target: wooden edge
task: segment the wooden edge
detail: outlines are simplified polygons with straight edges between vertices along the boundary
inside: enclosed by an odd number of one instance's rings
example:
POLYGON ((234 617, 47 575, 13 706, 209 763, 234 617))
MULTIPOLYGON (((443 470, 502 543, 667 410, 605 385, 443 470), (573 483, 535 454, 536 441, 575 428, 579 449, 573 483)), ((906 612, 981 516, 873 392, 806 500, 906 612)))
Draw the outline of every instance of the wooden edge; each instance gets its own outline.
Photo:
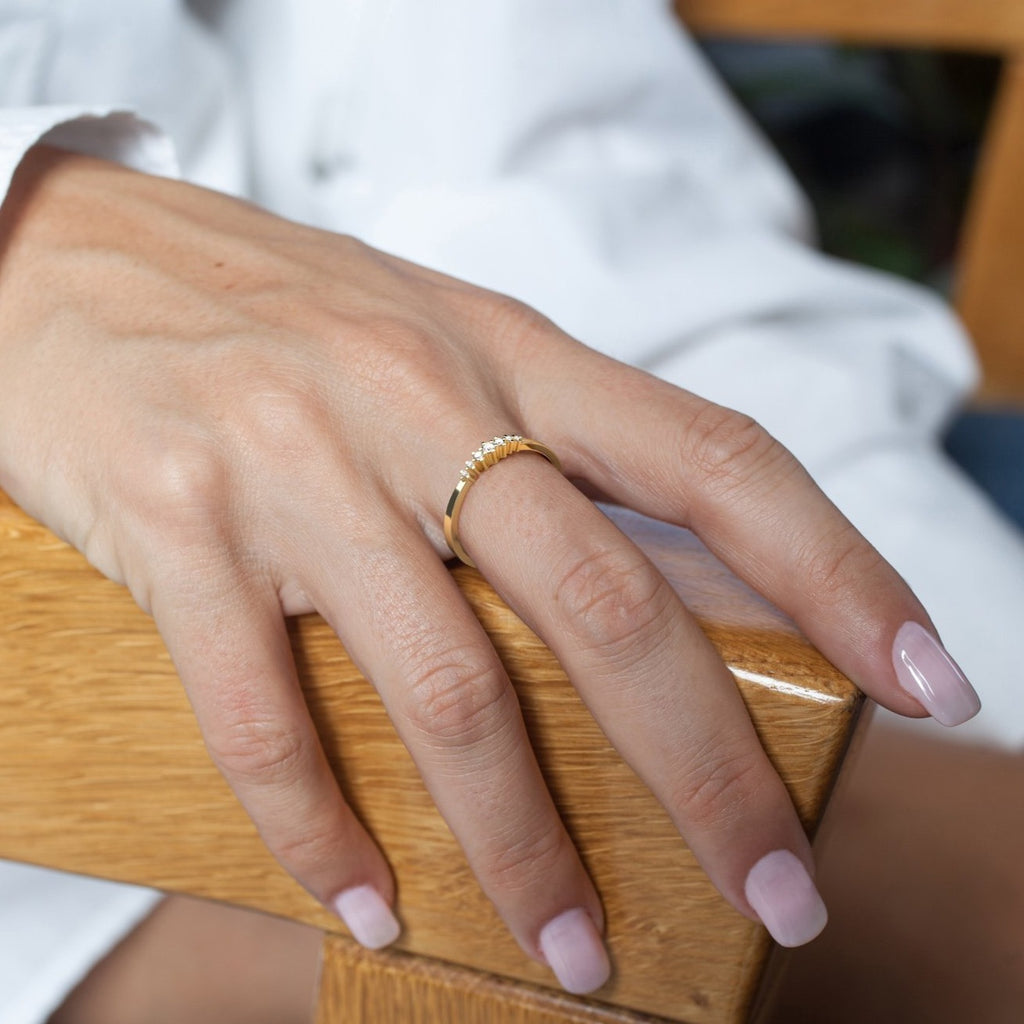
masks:
POLYGON ((976 180, 964 224, 956 305, 976 345, 983 370, 980 401, 991 403, 1024 399, 1024 306, 1021 302, 1021 290, 1024 285, 1024 206, 1021 202, 1020 172, 1024 165, 1024 51, 1005 61, 1003 74, 976 176, 976 180))
POLYGON ((672 1024, 663 1018, 616 1009, 562 993, 433 960, 391 951, 369 952, 349 940, 331 935, 324 937, 316 1024, 444 1024, 448 1022, 479 1022, 489 1024, 672 1024))
MULTIPOLYGON (((832 810, 844 791, 848 791, 853 769, 861 755, 869 731, 868 727, 875 714, 877 705, 872 702, 864 701, 858 711, 856 725, 850 731, 846 748, 843 753, 839 769, 835 774, 832 787, 828 795, 828 806, 812 836, 816 862, 820 863, 826 853, 839 825, 832 810)), ((773 945, 761 972, 760 983, 749 1005, 748 1019, 743 1024, 780 1024, 777 1014, 778 998, 784 986, 789 962, 794 950, 773 945)))
POLYGON ((1001 52, 1024 46, 1024 4, 1010 0, 840 0, 675 0, 676 11, 691 31, 697 34, 788 38, 811 37, 832 38, 847 42, 891 46, 924 47, 1001 52))

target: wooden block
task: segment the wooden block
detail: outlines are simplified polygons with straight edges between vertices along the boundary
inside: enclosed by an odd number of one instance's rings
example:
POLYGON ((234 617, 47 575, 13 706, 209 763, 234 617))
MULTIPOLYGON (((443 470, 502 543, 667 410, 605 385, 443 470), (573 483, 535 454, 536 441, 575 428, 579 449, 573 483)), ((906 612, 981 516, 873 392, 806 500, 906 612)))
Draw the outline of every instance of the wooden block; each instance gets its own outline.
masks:
POLYGON ((365 951, 350 940, 330 936, 325 940, 316 1024, 508 1024, 656 1024, 663 1019, 600 1006, 594 1002, 485 974, 402 953, 365 951))
MULTIPOLYGON (((340 925, 275 864, 206 755, 187 703, 156 629, 123 589, 99 576, 81 557, 0 496, 0 801, 0 856, 215 898, 340 930, 340 925)), ((615 975, 597 998, 618 1007, 696 1024, 743 1020, 770 944, 763 930, 732 910, 712 888, 663 810, 606 741, 550 653, 473 570, 457 568, 454 576, 495 642, 519 693, 531 737, 557 803, 605 902, 615 975)), ((399 882, 399 912, 405 926, 401 949, 549 987, 552 976, 522 954, 479 889, 371 687, 362 679, 331 632, 316 615, 294 620, 291 630, 302 682, 323 741, 347 795, 388 856, 399 882)), ((819 821, 861 702, 860 694, 798 634, 789 621, 742 585, 688 533, 625 513, 619 519, 669 576, 730 666, 761 737, 809 830, 819 821)))

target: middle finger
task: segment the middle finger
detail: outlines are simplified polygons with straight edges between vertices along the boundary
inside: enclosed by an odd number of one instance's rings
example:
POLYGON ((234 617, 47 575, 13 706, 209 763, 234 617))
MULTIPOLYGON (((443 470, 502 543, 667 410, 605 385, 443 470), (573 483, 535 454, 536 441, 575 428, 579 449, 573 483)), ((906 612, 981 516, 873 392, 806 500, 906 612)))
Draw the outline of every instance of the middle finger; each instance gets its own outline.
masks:
MULTIPOLYGON (((559 817, 534 757, 515 693, 491 643, 443 564, 411 523, 384 529, 376 536, 329 544, 308 570, 314 604, 337 631, 354 661, 375 685, 398 732, 413 757, 432 798, 464 850, 477 878, 526 953, 549 964, 567 990, 582 993, 598 988, 608 978, 609 966, 600 936, 604 920, 599 898, 559 817), (345 591, 364 595, 358 605, 345 601, 336 580, 345 579, 345 591), (329 575, 315 567, 331 566, 329 575)), ((394 511, 369 518, 377 522, 394 521, 394 511)))

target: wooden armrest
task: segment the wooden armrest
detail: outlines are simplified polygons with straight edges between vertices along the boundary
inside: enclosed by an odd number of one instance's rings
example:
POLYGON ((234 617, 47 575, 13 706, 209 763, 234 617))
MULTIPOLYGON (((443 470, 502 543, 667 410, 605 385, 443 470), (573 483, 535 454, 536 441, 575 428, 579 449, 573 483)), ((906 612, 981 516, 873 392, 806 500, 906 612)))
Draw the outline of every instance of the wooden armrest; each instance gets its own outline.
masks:
POLYGON ((924 46, 966 50, 975 49, 997 52, 1024 47, 1024 6, 1014 0, 674 0, 677 12, 695 33, 787 37, 792 38, 814 36, 887 46, 924 46))
MULTIPOLYGON (((206 755, 193 717, 154 625, 124 590, 92 570, 81 556, 0 496, 0 856, 232 902, 341 931, 340 925, 278 867, 206 755)), ((615 977, 598 997, 606 1003, 679 1021, 720 1022, 744 1019, 769 947, 766 932, 731 909, 714 890, 657 802, 616 754, 583 706, 552 655, 473 570, 459 567, 453 574, 497 646, 519 693, 530 733, 557 804, 605 901, 615 977)), ((291 633, 303 686, 329 757, 351 802, 384 849, 398 879, 403 950, 548 987, 550 975, 521 953, 480 891, 374 693, 318 616, 293 620, 291 633)), ((737 580, 688 533, 626 512, 615 516, 663 568, 732 669, 764 744, 787 784, 806 827, 815 830, 860 706, 861 696, 781 615, 737 580)))

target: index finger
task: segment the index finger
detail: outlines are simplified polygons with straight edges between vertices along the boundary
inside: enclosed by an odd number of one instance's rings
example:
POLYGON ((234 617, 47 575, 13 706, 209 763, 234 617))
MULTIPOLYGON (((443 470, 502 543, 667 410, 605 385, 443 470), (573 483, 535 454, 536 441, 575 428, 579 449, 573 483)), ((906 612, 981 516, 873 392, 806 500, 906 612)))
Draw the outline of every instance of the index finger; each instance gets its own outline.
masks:
POLYGON ((913 718, 928 714, 947 727, 968 720, 981 708, 977 694, 943 646, 927 613, 904 580, 825 496, 797 460, 753 420, 574 344, 550 345, 545 347, 544 379, 526 390, 525 419, 559 452, 568 475, 583 478, 615 501, 656 518, 692 529, 732 570, 790 615, 810 640, 861 689, 891 710, 913 718), (553 384, 561 384, 554 402, 553 384))

